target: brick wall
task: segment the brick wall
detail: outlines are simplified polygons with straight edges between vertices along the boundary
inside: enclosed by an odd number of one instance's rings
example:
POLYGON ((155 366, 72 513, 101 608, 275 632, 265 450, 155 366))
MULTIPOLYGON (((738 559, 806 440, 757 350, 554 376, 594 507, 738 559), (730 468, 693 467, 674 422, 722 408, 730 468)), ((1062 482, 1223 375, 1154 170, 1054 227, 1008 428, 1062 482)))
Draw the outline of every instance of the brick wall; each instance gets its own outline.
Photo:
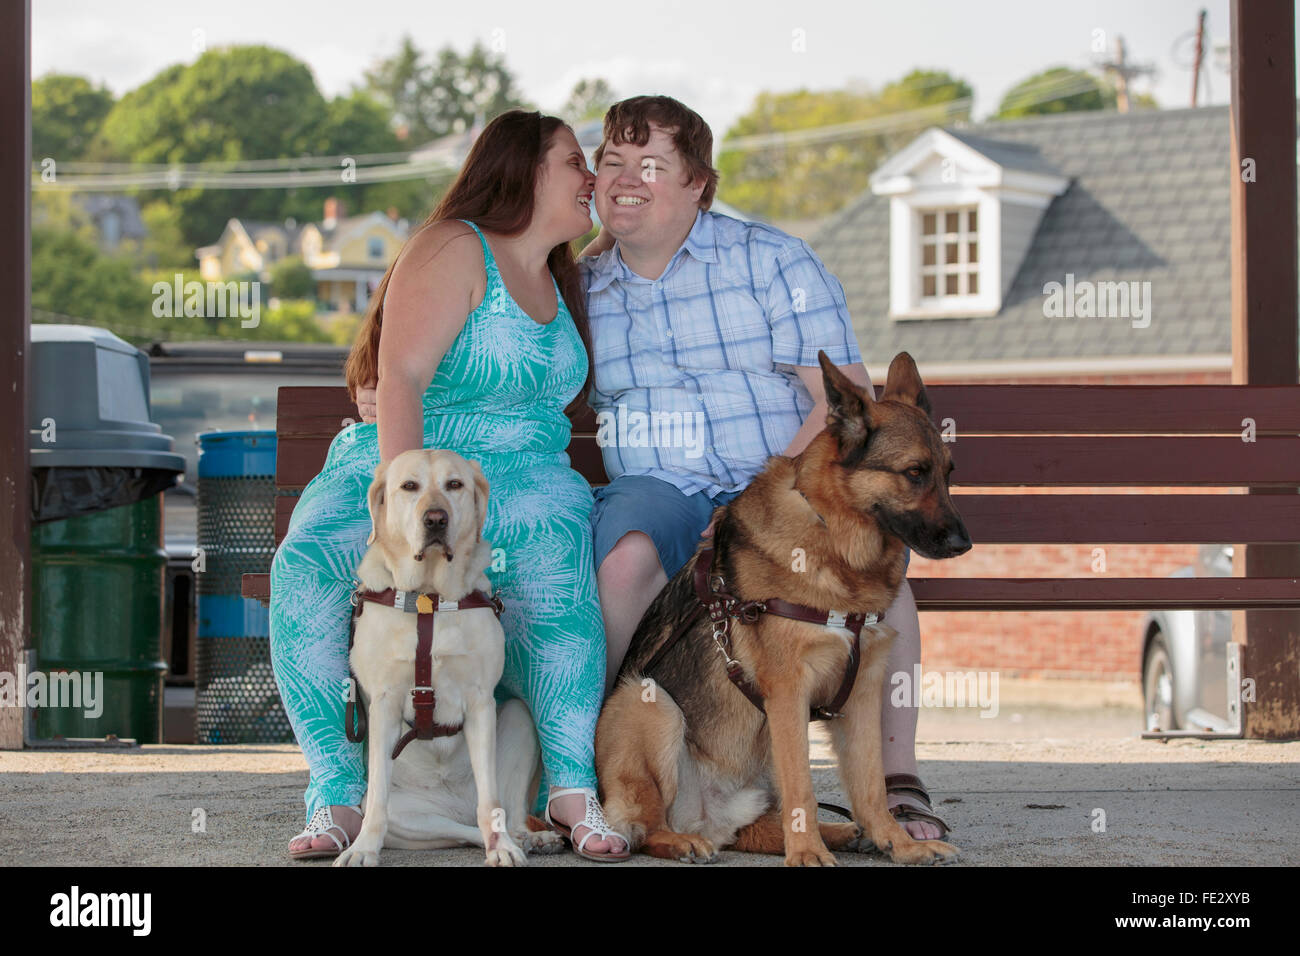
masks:
MULTIPOLYGON (((1139 681, 1143 612, 1088 612, 928 612, 921 614, 922 660, 926 668, 996 669, 1007 676, 1024 676, 1139 681)), ((1109 545, 1104 548, 1105 571, 1095 571, 1092 545, 978 545, 955 561, 932 561, 913 554, 908 577, 1082 577, 1098 574, 1114 577, 1161 577, 1195 561, 1198 545, 1109 545)), ((1052 384, 1230 384, 1228 371, 1173 375, 1098 375, 1051 379, 1052 384)), ((1047 383, 1042 379, 1004 379, 962 379, 961 384, 1012 384, 1047 383)), ((1189 493, 1202 489, 1108 489, 1105 493, 1189 493)), ((1015 493, 1090 493, 1095 489, 1017 489, 1015 493)), ((1010 493, 1011 489, 958 488, 957 506, 962 493, 1010 493)), ((1236 489, 1203 489, 1208 493, 1233 493, 1236 489)), ((928 384, 956 384, 935 379, 928 384)))

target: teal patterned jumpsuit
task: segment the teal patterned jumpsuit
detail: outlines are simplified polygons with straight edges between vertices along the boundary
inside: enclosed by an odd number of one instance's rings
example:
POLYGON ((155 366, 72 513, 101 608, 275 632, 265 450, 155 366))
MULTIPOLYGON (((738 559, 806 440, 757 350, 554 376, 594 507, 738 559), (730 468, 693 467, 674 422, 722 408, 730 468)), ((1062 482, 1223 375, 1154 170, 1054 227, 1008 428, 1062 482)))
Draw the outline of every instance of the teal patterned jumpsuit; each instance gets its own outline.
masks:
MULTIPOLYGON (((538 729, 544 768, 543 787, 595 787, 593 737, 604 685, 605 638, 596 589, 589 515, 593 501, 589 485, 571 466, 566 452, 571 426, 563 410, 582 388, 589 366, 584 346, 557 287, 558 315, 546 325, 533 321, 509 295, 482 231, 470 222, 482 241, 487 275, 486 295, 442 359, 422 399, 425 448, 449 449, 480 463, 490 488, 484 535, 495 551, 488 577, 504 602, 505 664, 497 698, 519 697, 528 705, 538 729)), ((348 674, 347 639, 353 574, 365 550, 371 525, 365 499, 379 459, 377 425, 357 422, 334 438, 322 471, 303 491, 271 568, 270 639, 272 660, 283 703, 311 772, 305 796, 307 820, 320 805, 358 805, 366 787, 364 745, 347 741, 343 721, 348 674)))

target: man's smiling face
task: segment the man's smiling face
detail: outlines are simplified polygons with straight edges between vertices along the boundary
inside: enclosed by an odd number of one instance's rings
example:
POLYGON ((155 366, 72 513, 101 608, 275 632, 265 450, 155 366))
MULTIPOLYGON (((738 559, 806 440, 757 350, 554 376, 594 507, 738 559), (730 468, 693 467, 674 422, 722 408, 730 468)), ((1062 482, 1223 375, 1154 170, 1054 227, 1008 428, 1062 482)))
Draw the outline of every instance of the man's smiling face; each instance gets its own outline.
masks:
POLYGON ((686 164, 673 144, 671 131, 651 123, 649 138, 643 147, 627 143, 607 143, 596 171, 595 202, 601 222, 617 240, 647 245, 680 240, 694 222, 705 181, 684 182, 688 177, 686 164))

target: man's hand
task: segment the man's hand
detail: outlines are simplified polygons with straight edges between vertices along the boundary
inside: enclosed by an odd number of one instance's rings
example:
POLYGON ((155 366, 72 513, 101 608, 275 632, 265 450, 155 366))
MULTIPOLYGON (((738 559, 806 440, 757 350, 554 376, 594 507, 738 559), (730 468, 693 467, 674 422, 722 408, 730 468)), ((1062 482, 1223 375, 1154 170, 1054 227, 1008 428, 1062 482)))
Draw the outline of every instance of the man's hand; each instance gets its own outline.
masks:
POLYGON ((372 382, 357 390, 357 408, 363 422, 370 423, 375 423, 377 419, 377 382, 372 382))

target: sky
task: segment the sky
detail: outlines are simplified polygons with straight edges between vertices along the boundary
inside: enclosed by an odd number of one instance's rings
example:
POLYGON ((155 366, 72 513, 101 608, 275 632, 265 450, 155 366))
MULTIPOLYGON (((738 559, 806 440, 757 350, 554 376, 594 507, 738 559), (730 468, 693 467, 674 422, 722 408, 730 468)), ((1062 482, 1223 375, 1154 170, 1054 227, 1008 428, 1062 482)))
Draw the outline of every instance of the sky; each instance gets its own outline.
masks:
POLYGON ((1203 78, 1200 104, 1228 102, 1227 64, 1211 48, 1229 37, 1228 0, 984 0, 887 0, 609 0, 605 3, 545 3, 538 0, 365 0, 223 0, 219 3, 173 0, 33 0, 33 78, 52 71, 83 75, 121 95, 173 63, 197 60, 196 31, 208 48, 231 44, 264 44, 283 49, 309 65, 326 97, 345 93, 361 81, 363 69, 396 52, 403 32, 428 53, 449 44, 463 53, 476 39, 501 52, 524 94, 544 110, 558 110, 579 78, 604 77, 620 96, 659 92, 677 97, 703 115, 719 139, 761 91, 819 90, 861 85, 876 88, 918 67, 948 70, 974 86, 976 120, 994 111, 1002 95, 1019 80, 1053 65, 1082 68, 1110 56, 1116 34, 1124 37, 1130 62, 1155 68, 1156 75, 1135 80, 1132 90, 1152 93, 1163 108, 1190 106, 1192 43, 1198 9, 1208 10, 1208 96, 1203 78))

